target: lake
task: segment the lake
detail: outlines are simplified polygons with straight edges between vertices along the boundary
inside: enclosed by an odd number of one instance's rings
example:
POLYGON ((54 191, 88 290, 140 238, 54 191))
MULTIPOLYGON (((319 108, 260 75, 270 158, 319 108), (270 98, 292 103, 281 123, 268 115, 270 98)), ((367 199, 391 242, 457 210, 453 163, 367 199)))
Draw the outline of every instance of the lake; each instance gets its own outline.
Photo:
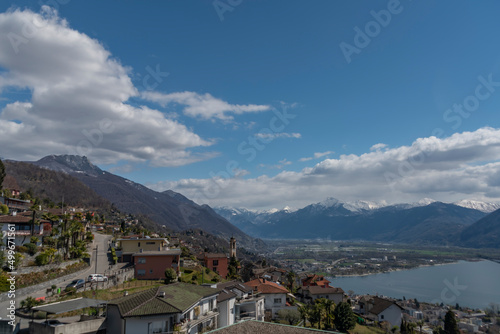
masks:
POLYGON ((333 286, 342 288, 345 292, 352 290, 357 294, 377 294, 397 298, 416 298, 420 301, 455 305, 457 303, 461 306, 466 306, 474 308, 485 308, 492 302, 500 304, 500 264, 490 261, 468 262, 464 260, 457 263, 424 267, 407 270, 363 276, 328 278, 333 286))

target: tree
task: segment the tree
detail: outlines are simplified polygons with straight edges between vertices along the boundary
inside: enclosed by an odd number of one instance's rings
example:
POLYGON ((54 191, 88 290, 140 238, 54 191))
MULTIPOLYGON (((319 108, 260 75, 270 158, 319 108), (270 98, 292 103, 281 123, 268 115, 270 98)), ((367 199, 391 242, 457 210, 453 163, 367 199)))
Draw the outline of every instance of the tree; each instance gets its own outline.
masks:
POLYGON ((308 315, 308 319, 312 326, 317 323, 318 324, 317 328, 320 329, 321 327, 322 312, 322 308, 320 304, 318 303, 310 306, 310 310, 308 315))
POLYGON ((334 317, 333 321, 335 326, 338 331, 345 332, 354 329, 356 323, 356 319, 351 307, 348 303, 344 302, 340 302, 335 309, 333 313, 334 317))
POLYGON ((415 298, 414 300, 416 308, 419 309, 420 309, 420 305, 419 301, 415 298))
POLYGON ((229 263, 228 268, 228 278, 230 279, 234 279, 238 278, 238 276, 237 271, 238 273, 238 268, 240 265, 239 261, 235 258, 237 257, 232 256, 229 263))
POLYGON ((297 310, 299 311, 302 321, 303 319, 303 323, 304 327, 306 325, 306 321, 309 317, 310 308, 308 304, 303 304, 305 305, 299 305, 297 310))
POLYGON ((294 309, 282 309, 278 311, 278 314, 279 318, 284 320, 288 322, 290 324, 288 325, 293 325, 298 322, 301 318, 301 315, 299 311, 294 309))
POLYGON ((9 214, 9 209, 7 205, 3 204, 1 204, 0 207, 0 214, 6 215, 9 214))
POLYGON ((2 188, 3 181, 6 175, 5 171, 5 167, 2 161, 0 159, 0 191, 2 188))
POLYGON ((444 331, 448 334, 458 334, 460 333, 455 316, 455 314, 450 310, 446 313, 444 321, 444 331))
POLYGON ((287 283, 289 291, 293 293, 294 288, 295 284, 296 275, 293 270, 292 270, 288 272, 286 276, 287 280, 287 283))
POLYGON ((326 324, 327 328, 330 328, 331 320, 332 322, 334 318, 333 311, 334 313, 335 303, 334 301, 329 299, 325 299, 324 303, 325 310, 326 324))
POLYGON ((169 284, 175 282, 177 279, 177 275, 176 271, 172 268, 167 268, 165 271, 165 284, 169 284))

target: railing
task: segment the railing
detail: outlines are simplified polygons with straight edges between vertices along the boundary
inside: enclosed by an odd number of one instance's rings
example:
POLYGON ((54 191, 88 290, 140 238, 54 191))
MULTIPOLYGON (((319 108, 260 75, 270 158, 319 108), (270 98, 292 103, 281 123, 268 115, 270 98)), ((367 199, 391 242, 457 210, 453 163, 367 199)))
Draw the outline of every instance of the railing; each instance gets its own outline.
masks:
POLYGON ((181 332, 186 331, 188 331, 195 326, 208 320, 216 318, 216 317, 219 313, 214 311, 210 311, 205 315, 201 315, 197 316, 197 318, 191 320, 187 320, 186 322, 181 323, 181 332))

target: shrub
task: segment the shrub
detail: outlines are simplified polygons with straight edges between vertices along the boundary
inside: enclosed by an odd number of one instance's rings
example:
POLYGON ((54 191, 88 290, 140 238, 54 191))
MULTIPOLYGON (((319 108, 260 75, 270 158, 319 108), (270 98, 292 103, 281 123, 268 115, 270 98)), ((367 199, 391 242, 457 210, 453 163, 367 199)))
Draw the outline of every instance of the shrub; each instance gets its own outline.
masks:
POLYGON ((176 281, 177 279, 177 274, 175 270, 171 268, 167 268, 165 271, 165 284, 169 284, 176 281))
POLYGON ((17 246, 16 249, 18 253, 28 253, 28 249, 24 246, 17 246))
POLYGON ((35 262, 37 266, 41 266, 46 265, 49 263, 49 255, 44 252, 35 257, 35 262))
POLYGON ((29 255, 33 255, 37 252, 38 248, 36 245, 36 244, 30 243, 28 243, 24 244, 24 248, 25 246, 29 255))

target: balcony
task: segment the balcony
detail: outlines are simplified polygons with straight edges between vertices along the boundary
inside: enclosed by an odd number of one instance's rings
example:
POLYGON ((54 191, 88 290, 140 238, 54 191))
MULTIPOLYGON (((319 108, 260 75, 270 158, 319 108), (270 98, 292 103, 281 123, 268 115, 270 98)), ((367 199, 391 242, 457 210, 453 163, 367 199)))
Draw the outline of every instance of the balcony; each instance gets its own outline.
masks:
POLYGON ((197 316, 196 315, 194 319, 185 319, 181 321, 181 325, 180 330, 181 333, 185 333, 189 332, 190 329, 201 324, 203 324, 211 321, 211 325, 216 325, 216 320, 219 313, 217 308, 216 307, 213 311, 209 311, 204 313, 197 316))

